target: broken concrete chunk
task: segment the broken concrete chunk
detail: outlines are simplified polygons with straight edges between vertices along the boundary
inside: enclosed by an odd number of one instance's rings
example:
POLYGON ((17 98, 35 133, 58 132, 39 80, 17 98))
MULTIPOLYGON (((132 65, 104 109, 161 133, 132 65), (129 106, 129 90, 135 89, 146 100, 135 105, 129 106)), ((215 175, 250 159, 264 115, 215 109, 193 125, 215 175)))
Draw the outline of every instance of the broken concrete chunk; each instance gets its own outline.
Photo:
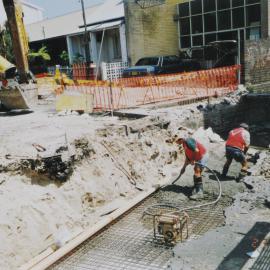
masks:
POLYGON ((153 145, 153 144, 151 140, 145 140, 145 144, 150 147, 153 145))

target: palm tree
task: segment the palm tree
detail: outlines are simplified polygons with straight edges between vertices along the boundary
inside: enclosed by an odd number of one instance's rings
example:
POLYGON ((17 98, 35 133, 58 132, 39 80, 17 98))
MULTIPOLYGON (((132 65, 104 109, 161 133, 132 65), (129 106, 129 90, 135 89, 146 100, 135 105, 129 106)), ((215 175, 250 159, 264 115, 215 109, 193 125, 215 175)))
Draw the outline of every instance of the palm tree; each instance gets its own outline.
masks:
POLYGON ((47 50, 47 47, 46 46, 42 46, 39 50, 35 52, 36 51, 30 50, 30 51, 28 55, 29 56, 29 60, 32 61, 33 61, 38 58, 43 60, 46 61, 50 61, 51 59, 51 58, 47 50))
POLYGON ((41 48, 36 51, 32 50, 28 53, 30 67, 31 71, 35 74, 46 72, 47 72, 47 62, 51 60, 51 58, 47 50, 47 48, 46 46, 42 46, 41 48))

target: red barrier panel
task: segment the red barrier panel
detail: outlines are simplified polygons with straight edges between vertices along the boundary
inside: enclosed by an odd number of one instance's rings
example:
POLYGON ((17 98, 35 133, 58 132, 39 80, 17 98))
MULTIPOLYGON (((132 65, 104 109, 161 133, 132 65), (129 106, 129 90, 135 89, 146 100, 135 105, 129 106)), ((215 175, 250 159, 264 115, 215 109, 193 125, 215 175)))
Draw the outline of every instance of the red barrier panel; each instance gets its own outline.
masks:
MULTIPOLYGON (((237 74, 241 66, 231 66, 207 70, 187 73, 152 76, 146 77, 124 78, 119 79, 112 82, 104 81, 83 81, 82 84, 75 86, 67 86, 66 89, 72 91, 79 91, 83 93, 91 93, 94 97, 94 107, 96 111, 120 110, 119 109, 135 107, 147 104, 168 101, 186 101, 205 98, 213 96, 220 96, 233 91, 237 88, 238 80, 237 74)), ((78 68, 74 76, 82 77, 86 76, 85 72, 78 68)))
POLYGON ((94 80, 95 78, 95 68, 90 65, 92 64, 87 65, 86 63, 77 63, 72 65, 72 76, 74 80, 94 80), (87 79, 87 71, 89 76, 87 79))

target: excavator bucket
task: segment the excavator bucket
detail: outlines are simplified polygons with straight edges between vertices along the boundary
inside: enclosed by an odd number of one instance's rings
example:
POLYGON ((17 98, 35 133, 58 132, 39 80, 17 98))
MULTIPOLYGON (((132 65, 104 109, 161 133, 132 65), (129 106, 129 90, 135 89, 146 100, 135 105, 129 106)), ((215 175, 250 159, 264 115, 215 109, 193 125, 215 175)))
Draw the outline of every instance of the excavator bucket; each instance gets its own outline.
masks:
POLYGON ((26 84, 22 85, 20 84, 12 86, 6 87, 2 86, 0 92, 0 100, 2 105, 8 110, 18 110, 16 109, 27 110, 25 109, 33 110, 37 104, 38 96, 38 89, 36 84, 26 84))
POLYGON ((16 72, 16 67, 6 59, 0 55, 0 76, 2 76, 8 79, 14 77, 16 72))

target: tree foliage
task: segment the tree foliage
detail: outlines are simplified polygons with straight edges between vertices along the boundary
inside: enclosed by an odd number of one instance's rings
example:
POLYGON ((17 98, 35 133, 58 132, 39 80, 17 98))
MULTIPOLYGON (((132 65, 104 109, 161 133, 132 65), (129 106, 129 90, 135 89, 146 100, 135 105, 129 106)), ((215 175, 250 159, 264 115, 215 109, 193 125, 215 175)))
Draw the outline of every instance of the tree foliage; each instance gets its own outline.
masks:
POLYGON ((69 63, 69 56, 67 52, 68 51, 63 50, 61 54, 60 53, 60 58, 63 62, 64 65, 68 65, 69 63))
POLYGON ((30 61, 32 62, 39 59, 46 61, 50 61, 51 59, 51 58, 47 50, 47 47, 46 46, 42 46, 38 51, 30 50, 29 54, 28 55, 30 61))
POLYGON ((0 26, 0 55, 1 55, 5 58, 12 63, 15 63, 15 58, 14 56, 12 42, 11 33, 7 21, 2 29, 0 26))

